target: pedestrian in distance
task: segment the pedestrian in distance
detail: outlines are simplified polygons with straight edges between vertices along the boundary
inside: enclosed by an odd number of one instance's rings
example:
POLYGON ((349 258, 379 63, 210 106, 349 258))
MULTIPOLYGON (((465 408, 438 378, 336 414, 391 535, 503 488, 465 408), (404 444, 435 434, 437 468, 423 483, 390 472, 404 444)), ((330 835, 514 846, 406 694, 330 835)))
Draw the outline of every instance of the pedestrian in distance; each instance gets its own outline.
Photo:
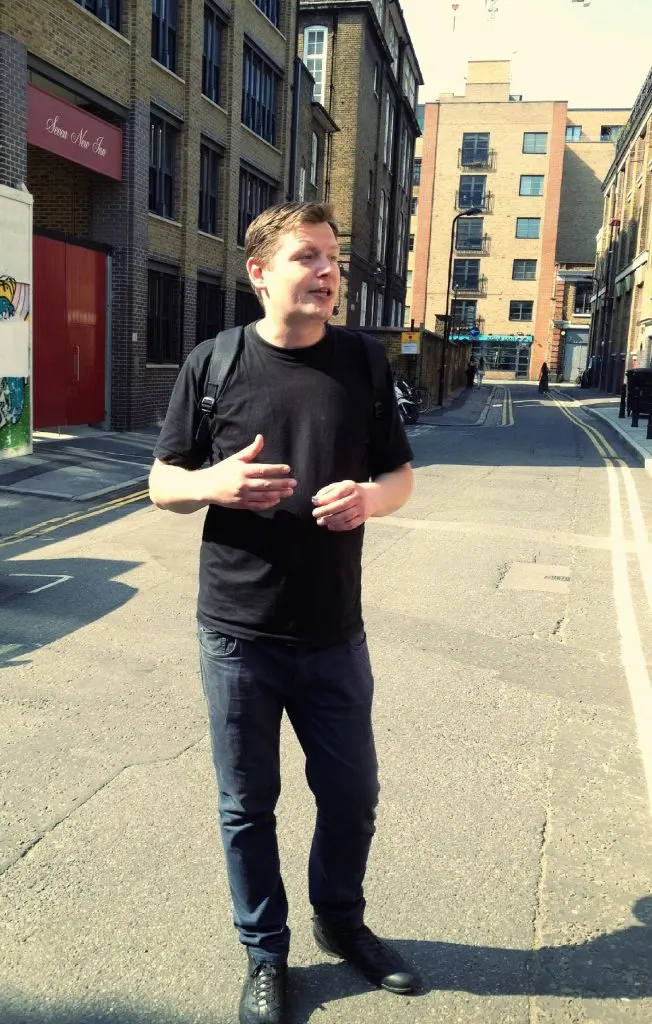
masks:
POLYGON ((474 384, 477 365, 475 359, 472 357, 467 367, 466 371, 466 384, 467 388, 473 388, 474 384))
POLYGON ((539 393, 547 394, 549 390, 549 369, 547 363, 544 361, 541 368, 539 378, 539 384, 538 389, 539 393))
POLYGON ((239 1024, 285 1024, 287 1017, 288 907, 279 864, 275 809, 280 790, 279 745, 281 717, 285 710, 303 749, 307 781, 316 802, 316 822, 309 861, 308 885, 316 944, 325 953, 350 962, 375 984, 400 995, 414 990, 417 978, 395 950, 365 926, 363 882, 375 824, 379 784, 371 717, 373 680, 361 611, 361 558, 365 520, 394 512, 408 500, 412 490, 411 451, 394 398, 392 376, 381 346, 382 402, 376 402, 367 354, 378 341, 329 325, 340 285, 338 233, 330 206, 291 202, 265 210, 248 228, 244 245, 248 277, 264 309, 262 319, 246 326, 227 385, 218 397, 207 441, 203 441, 201 405, 214 346, 210 340, 196 347, 182 366, 156 448, 149 493, 156 506, 182 514, 207 509, 201 546, 198 609, 199 656, 219 795, 219 818, 236 928, 248 957, 239 1010, 239 1024))
POLYGON ((477 367, 476 376, 478 387, 482 385, 485 372, 485 362, 483 357, 480 357, 477 367))

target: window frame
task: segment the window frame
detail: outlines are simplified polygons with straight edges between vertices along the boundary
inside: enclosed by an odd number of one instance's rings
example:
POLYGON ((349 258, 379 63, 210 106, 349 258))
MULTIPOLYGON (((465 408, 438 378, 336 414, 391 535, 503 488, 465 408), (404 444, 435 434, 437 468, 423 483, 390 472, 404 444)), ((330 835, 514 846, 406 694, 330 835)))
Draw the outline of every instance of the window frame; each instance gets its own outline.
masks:
POLYGON ((453 263, 451 282, 453 292, 456 288, 469 289, 475 289, 479 287, 481 272, 481 262, 480 258, 470 257, 455 257, 453 263))
POLYGON ((573 316, 590 316, 592 311, 590 301, 593 291, 593 282, 588 282, 582 281, 575 284, 573 299, 573 316), (579 289, 586 298, 582 304, 583 308, 579 311, 578 307, 577 297, 579 289))
POLYGON ((513 259, 512 274, 512 280, 519 281, 536 281, 537 277, 538 263, 537 259, 519 258, 513 259), (517 265, 522 265, 523 270, 523 274, 517 274, 517 265), (533 264, 533 273, 530 274, 526 272, 531 269, 533 264))
POLYGON ((541 235, 541 217, 516 217, 516 229, 515 237, 519 239, 540 239, 541 235), (519 226, 525 222, 536 223, 537 225, 537 233, 535 234, 528 233, 524 234, 519 232, 519 226))
POLYGON ((581 141, 582 129, 582 125, 567 125, 566 127, 565 142, 577 142, 581 141))
POLYGON ((376 249, 378 262, 382 264, 384 261, 386 249, 385 250, 387 234, 386 226, 387 216, 387 197, 384 189, 381 189, 379 198, 378 221, 377 226, 376 249))
POLYGON ((175 212, 176 159, 179 130, 172 122, 158 111, 154 112, 150 111, 149 193, 148 200, 148 212, 173 221, 175 212), (160 157, 160 163, 153 163, 152 157, 153 151, 156 147, 154 138, 155 132, 158 136, 159 142, 158 153, 160 157))
POLYGON ((484 232, 484 217, 462 217, 457 222, 455 240, 455 247, 458 251, 464 247, 464 251, 482 251, 484 232), (478 242, 477 247, 471 247, 471 241, 478 242), (474 227, 477 223, 479 226, 479 230, 474 227), (475 228, 472 232, 471 227, 475 228))
POLYGON ((368 285, 366 281, 361 281, 360 298, 360 307, 359 326, 363 327, 366 326, 366 322, 368 309, 368 285))
POLYGON ((154 60, 171 72, 176 73, 177 69, 178 52, 179 10, 179 0, 152 0, 151 33, 151 55, 154 60))
POLYGON ((522 153, 529 155, 547 155, 548 151, 548 132, 539 132, 534 131, 530 132, 524 132, 522 153), (530 138, 535 140, 532 148, 526 148, 526 140, 530 138), (541 138, 544 138, 544 149, 538 148, 538 144, 537 140, 541 138))
POLYGON ((487 175, 469 174, 461 174, 459 177, 458 196, 460 209, 469 209, 476 206, 483 207, 486 201, 487 189, 487 175), (469 186, 463 186, 463 179, 469 179, 473 184, 470 201, 467 203, 463 197, 468 195, 466 189, 469 186), (482 182, 482 191, 479 196, 475 195, 478 191, 474 182, 482 182))
POLYGON ((316 187, 318 183, 319 155, 319 135, 313 130, 311 140, 310 180, 311 184, 316 187))
POLYGON ((253 0, 254 4, 261 12, 276 28, 280 30, 281 0, 253 0))
POLYGON ((416 156, 413 163, 412 184, 415 187, 420 186, 421 182, 422 166, 422 158, 416 156))
POLYGON ((203 137, 200 139, 200 181, 198 223, 198 230, 214 236, 219 236, 220 214, 219 193, 221 181, 223 153, 203 137), (205 169, 207 164, 208 180, 205 179, 205 169), (214 176, 214 182, 210 181, 214 176))
POLYGON ((278 113, 281 77, 278 67, 274 64, 245 36, 243 43, 242 94, 241 123, 259 137, 273 146, 277 147, 278 113))
POLYGON ((508 318, 510 322, 533 322, 534 306, 534 300, 510 300, 509 309, 509 314, 508 318), (529 315, 523 315, 523 307, 529 307, 529 315), (514 315, 516 312, 516 307, 519 307, 519 316, 514 315))
POLYGON ((313 24, 303 28, 303 42, 302 61, 315 80, 313 91, 313 101, 317 102, 324 106, 326 82, 326 76, 328 53, 328 26, 323 24, 313 24), (322 53, 308 54, 309 44, 309 37, 311 33, 321 33, 322 39, 322 53), (320 62, 321 82, 318 82, 315 73, 317 69, 317 62, 320 62))
POLYGON ((179 268, 165 267, 149 264, 148 269, 146 362, 151 365, 176 366, 181 365, 182 347, 182 319, 181 315, 182 297, 182 283, 179 268), (153 296, 156 300, 157 308, 153 313, 153 296))
POLYGON ((221 279, 204 276, 198 276, 197 283, 196 308, 196 345, 217 335, 224 327, 224 290, 221 279), (217 300, 218 316, 214 317, 208 316, 206 307, 211 304, 205 300, 211 297, 205 290, 210 289, 213 298, 217 300))
POLYGON ((477 315, 478 299, 453 299, 451 307, 451 326, 459 329, 465 327, 468 329, 474 327, 478 319, 477 315), (458 311, 455 307, 463 307, 462 316, 458 315, 458 311), (467 315, 472 310, 473 316, 467 315))
POLYGON ((77 4, 104 24, 119 32, 121 31, 122 13, 122 0, 74 0, 77 4))
POLYGON ((201 90, 203 95, 217 105, 220 105, 222 89, 222 68, 224 52, 225 31, 227 26, 223 16, 218 9, 206 0, 204 4, 204 30, 202 56, 202 83, 201 90), (207 41, 211 44, 212 54, 207 53, 207 41), (206 40, 210 29, 211 35, 211 41, 206 40), (212 80, 209 86, 209 75, 212 80))
POLYGON ((247 228, 252 221, 265 209, 274 204, 278 187, 252 169, 245 165, 241 164, 240 169, 238 199, 238 222, 237 245, 243 248, 247 228), (248 201, 253 198, 253 202, 248 201), (245 200, 243 205, 243 196, 245 200))
POLYGON ((543 197, 545 188, 545 175, 531 174, 520 174, 519 191, 519 196, 534 197, 543 197), (524 191, 524 181, 528 179, 531 183, 536 181, 540 183, 541 190, 537 192, 531 191, 524 191))
POLYGON ((479 166, 487 166, 489 160, 490 144, 490 132, 463 132, 461 151, 463 166, 473 166, 474 162, 479 166), (479 139, 484 139, 486 136, 486 146, 477 144, 479 139), (469 154, 473 152, 474 160, 469 160, 469 154), (466 140, 475 139, 473 146, 466 140))

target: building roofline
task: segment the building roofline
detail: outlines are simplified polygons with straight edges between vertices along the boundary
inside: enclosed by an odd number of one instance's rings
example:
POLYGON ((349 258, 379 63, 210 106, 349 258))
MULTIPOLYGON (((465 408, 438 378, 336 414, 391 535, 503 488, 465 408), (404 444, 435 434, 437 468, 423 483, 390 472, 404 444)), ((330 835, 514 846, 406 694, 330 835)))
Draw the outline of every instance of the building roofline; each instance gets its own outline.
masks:
POLYGON ((313 114, 326 132, 331 134, 340 131, 339 127, 322 104, 316 101, 312 100, 311 103, 313 114))

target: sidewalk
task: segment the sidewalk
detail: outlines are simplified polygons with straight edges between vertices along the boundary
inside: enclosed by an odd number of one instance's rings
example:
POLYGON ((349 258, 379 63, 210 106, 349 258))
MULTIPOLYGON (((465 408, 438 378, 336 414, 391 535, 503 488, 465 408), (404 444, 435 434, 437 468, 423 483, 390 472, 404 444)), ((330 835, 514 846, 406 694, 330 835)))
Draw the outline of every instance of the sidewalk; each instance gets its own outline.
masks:
POLYGON ((451 397, 446 400, 443 407, 437 407, 422 414, 419 419, 420 424, 443 426, 474 426, 481 425, 488 415, 494 390, 494 384, 486 383, 479 387, 475 386, 471 389, 463 388, 453 393, 451 397))
POLYGON ((145 487, 152 460, 153 447, 158 434, 157 427, 139 432, 108 432, 90 427, 75 427, 59 433, 40 431, 34 432, 34 449, 32 455, 0 460, 0 492, 81 502, 121 492, 130 488, 145 487))
POLYGON ((652 439, 646 438, 648 423, 647 417, 639 419, 639 425, 636 429, 631 426, 631 417, 619 418, 620 399, 615 396, 608 396, 598 390, 555 385, 556 389, 571 393, 572 397, 585 411, 606 423, 615 431, 643 465, 647 473, 652 476, 652 439))

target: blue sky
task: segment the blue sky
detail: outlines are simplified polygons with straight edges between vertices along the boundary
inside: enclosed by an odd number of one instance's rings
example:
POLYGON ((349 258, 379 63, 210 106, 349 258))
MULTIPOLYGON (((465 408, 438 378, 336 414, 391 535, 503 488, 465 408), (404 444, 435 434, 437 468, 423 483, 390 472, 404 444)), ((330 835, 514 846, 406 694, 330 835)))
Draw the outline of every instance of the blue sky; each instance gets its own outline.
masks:
POLYGON ((463 93, 467 59, 512 59, 512 92, 523 94, 524 100, 568 100, 570 107, 628 107, 632 105, 652 64, 652 0, 591 0, 589 7, 566 0, 496 0, 499 10, 492 22, 486 15, 486 0, 457 0, 456 29, 452 31, 453 14, 451 0, 400 0, 425 80, 425 85, 420 91, 420 101, 436 100, 441 92, 463 93))

